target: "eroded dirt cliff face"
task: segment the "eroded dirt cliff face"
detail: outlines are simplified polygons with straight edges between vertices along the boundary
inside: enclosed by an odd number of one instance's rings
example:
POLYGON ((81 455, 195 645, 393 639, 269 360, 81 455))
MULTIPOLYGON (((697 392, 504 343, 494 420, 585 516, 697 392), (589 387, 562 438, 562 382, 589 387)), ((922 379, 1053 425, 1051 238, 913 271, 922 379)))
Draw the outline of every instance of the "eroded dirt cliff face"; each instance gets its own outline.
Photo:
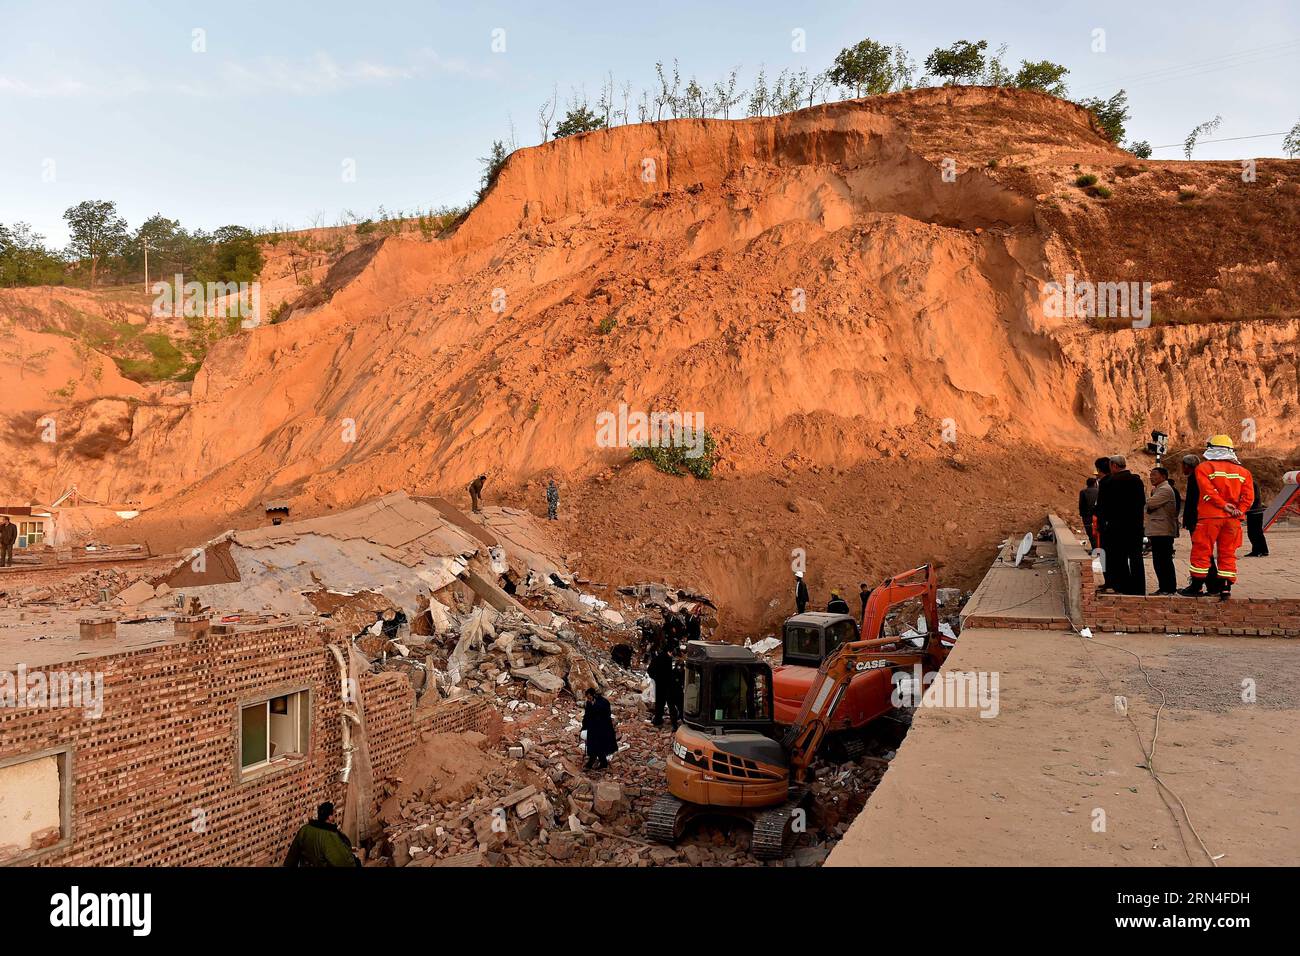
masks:
MULTIPOLYGON (((1006 493, 1030 521, 1044 504, 1070 508, 1074 468, 1102 449, 1129 448, 1137 415, 1188 440, 1255 420, 1259 445, 1286 454, 1299 444, 1296 261, 1268 222, 1296 223, 1300 162, 1261 162, 1254 192, 1243 189, 1236 163, 1143 163, 1103 141, 1083 110, 1052 98, 1008 90, 939 89, 824 106, 769 120, 668 122, 596 132, 515 153, 488 196, 451 237, 431 242, 392 239, 356 252, 336 278, 287 321, 222 340, 210 353, 186 399, 156 389, 127 403, 53 407, 67 441, 16 467, 10 490, 49 498, 74 481, 89 498, 152 503, 155 533, 195 537, 253 517, 266 497, 291 497, 298 513, 345 505, 393 489, 451 491, 486 470, 495 490, 523 496, 553 472, 594 508, 635 510, 680 494, 681 481, 656 473, 621 487, 628 451, 597 442, 596 415, 619 409, 699 412, 720 443, 719 486, 739 510, 787 508, 784 490, 768 499, 757 489, 819 468, 842 478, 842 505, 815 519, 834 542, 862 534, 863 514, 880 512, 927 532, 940 552, 1014 527, 1013 516, 978 512, 978 501, 1006 493), (1071 275, 1080 281, 1152 282, 1153 327, 1115 331, 1044 309, 1043 285, 1071 275), (945 495, 882 495, 873 484, 926 481, 917 461, 958 470, 945 495), (1006 491, 971 484, 953 455, 996 463, 996 474, 1025 473, 1006 491), (1112 198, 1089 195, 1073 183, 1084 171, 1096 174, 1112 198)), ((690 516, 698 536, 750 524, 718 509, 690 516)), ((673 576, 668 550, 644 571, 673 576)), ((626 563, 647 543, 628 534, 626 563)), ((20 444, 25 420, 11 424, 9 444, 20 444)), ((840 559, 876 563, 846 548, 840 559)))

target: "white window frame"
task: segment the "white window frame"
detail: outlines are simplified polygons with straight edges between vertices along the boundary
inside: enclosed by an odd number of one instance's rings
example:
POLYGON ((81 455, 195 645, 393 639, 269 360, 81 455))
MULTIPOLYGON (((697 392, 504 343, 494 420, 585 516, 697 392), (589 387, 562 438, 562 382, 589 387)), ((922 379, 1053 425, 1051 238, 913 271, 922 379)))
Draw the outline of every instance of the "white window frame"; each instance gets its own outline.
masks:
POLYGON ((262 693, 239 702, 234 709, 235 767, 236 778, 241 782, 255 779, 285 767, 298 765, 310 756, 314 695, 310 686, 293 686, 262 693), (298 712, 293 715, 298 737, 298 748, 282 755, 271 756, 272 744, 270 702, 281 697, 291 697, 291 707, 296 706, 298 712), (245 711, 261 705, 266 725, 266 750, 263 759, 247 765, 243 764, 243 716, 245 711), (296 705, 292 701, 296 697, 296 705))

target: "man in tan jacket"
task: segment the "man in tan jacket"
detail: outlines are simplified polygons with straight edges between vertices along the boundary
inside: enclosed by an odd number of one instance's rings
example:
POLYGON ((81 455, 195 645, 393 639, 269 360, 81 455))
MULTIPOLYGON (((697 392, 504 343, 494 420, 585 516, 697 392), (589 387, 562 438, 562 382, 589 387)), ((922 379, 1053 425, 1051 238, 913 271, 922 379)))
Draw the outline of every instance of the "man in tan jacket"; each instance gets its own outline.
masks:
POLYGON ((1177 580, 1174 562, 1174 541, 1179 533, 1179 504, 1177 491, 1169 480, 1168 470, 1161 466, 1157 466, 1150 471, 1149 477, 1152 489, 1145 504, 1145 533, 1151 544, 1152 564, 1158 583, 1157 595, 1173 595, 1177 589, 1177 580))

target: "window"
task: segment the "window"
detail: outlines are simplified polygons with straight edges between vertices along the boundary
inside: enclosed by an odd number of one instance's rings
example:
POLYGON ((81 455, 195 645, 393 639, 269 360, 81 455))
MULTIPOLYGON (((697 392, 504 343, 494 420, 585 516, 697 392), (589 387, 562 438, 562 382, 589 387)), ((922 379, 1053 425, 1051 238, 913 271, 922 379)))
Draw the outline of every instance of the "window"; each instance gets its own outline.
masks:
POLYGON ((44 541, 43 521, 19 521, 18 526, 19 535, 16 545, 21 548, 38 546, 44 541))
POLYGON ((828 655, 843 643, 851 642, 857 639, 857 629, 853 621, 838 621, 831 625, 827 632, 825 653, 828 655))
POLYGON ((769 717, 767 680, 765 671, 758 668, 733 666, 715 668, 713 675, 712 699, 713 719, 721 721, 740 720, 764 720, 769 717))
POLYGON ((683 711, 686 716, 696 718, 700 715, 701 671, 699 665, 689 664, 685 668, 685 673, 683 695, 683 711))
POLYGON ((304 690, 245 705, 240 708, 238 748, 241 772, 256 771, 283 759, 306 754, 309 737, 310 715, 309 692, 304 690))
POLYGON ((787 625, 785 632, 785 653, 792 656, 810 658, 821 658, 821 630, 815 626, 797 625, 787 625))
POLYGON ((71 752, 65 749, 0 761, 0 865, 22 861, 48 850, 69 845, 71 838, 71 752))

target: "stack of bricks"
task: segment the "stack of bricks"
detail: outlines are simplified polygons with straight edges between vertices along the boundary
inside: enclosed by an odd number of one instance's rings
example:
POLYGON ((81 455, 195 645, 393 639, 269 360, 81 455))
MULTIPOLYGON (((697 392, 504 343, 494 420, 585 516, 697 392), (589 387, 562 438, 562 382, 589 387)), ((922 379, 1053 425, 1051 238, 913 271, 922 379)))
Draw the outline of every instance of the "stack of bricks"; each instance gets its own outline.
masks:
POLYGON ((1287 637, 1300 637, 1300 599, 1266 599, 1234 597, 1227 601, 1220 601, 1212 597, 1190 598, 1179 596, 1141 596, 1097 594, 1093 570, 1089 561, 1083 563, 1081 595, 1083 615, 1087 623, 1096 630, 1109 631, 1287 637))
MULTIPOLYGON (((246 629, 204 629, 189 640, 32 669, 103 673, 103 712, 97 719, 80 708, 6 708, 0 711, 1 757, 17 757, 67 747, 72 771, 71 843, 18 861, 35 865, 139 866, 150 865, 273 865, 280 862, 295 833, 323 800, 343 800, 340 679, 323 630, 310 623, 246 629), (242 780, 238 751, 240 708, 244 703, 308 689, 312 706, 308 749, 302 758, 290 757, 242 780)), ((376 781, 393 772, 415 738, 411 718, 413 697, 408 680, 398 674, 363 678, 362 693, 370 723, 373 777, 376 781)))

